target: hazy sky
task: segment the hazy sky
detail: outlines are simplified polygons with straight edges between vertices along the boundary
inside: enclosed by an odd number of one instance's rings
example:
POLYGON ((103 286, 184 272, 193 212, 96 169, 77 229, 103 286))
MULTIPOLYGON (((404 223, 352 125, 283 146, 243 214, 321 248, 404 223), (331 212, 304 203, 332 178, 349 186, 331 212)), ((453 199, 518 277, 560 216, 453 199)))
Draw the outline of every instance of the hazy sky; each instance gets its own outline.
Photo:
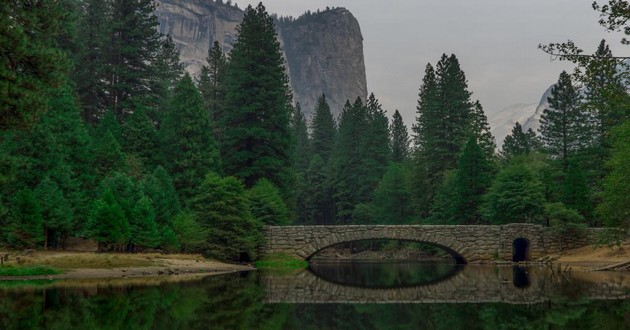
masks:
MULTIPOLYGON (((573 68, 571 63, 550 60, 549 56, 536 48, 539 43, 562 42, 570 38, 589 53, 593 52, 602 38, 607 39, 616 55, 628 55, 630 48, 619 45, 620 35, 608 33, 597 23, 599 16, 591 7, 592 0, 467 0, 271 0, 265 0, 264 4, 269 12, 284 15, 298 16, 307 10, 313 11, 329 6, 344 7, 350 10, 359 21, 364 39, 364 50, 369 92, 373 92, 390 114, 397 108, 402 113, 406 124, 410 126, 414 118, 418 91, 427 62, 435 65, 442 53, 453 54, 457 56, 469 82, 469 90, 473 92, 473 100, 478 98, 489 116, 514 103, 538 103, 544 91, 557 80, 560 71, 573 68)), ((243 9, 249 1, 234 1, 243 9)))

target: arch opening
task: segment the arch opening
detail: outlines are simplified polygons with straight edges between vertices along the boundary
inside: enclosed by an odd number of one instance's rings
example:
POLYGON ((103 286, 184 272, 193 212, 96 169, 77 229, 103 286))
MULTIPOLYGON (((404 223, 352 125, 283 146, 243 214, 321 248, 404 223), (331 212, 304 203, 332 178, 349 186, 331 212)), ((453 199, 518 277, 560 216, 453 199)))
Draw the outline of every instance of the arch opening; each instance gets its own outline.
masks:
MULTIPOLYGON (((362 239, 345 241, 322 247, 316 251, 307 256, 305 260, 310 262, 313 258, 320 259, 324 256, 331 257, 328 259, 352 259, 339 253, 334 249, 338 249, 343 246, 347 249, 352 250, 351 253, 355 252, 359 252, 376 247, 379 248, 392 248, 392 244, 397 245, 408 243, 429 247, 451 257, 455 264, 467 264, 466 258, 458 252, 446 246, 431 242, 406 239, 380 238, 375 238, 371 239, 362 239)), ((449 262, 448 257, 444 261, 449 262)), ((404 259, 397 259, 400 260, 406 260, 404 259)), ((414 260, 412 259, 405 259, 408 260, 414 260)))
POLYGON ((514 240, 512 246, 512 261, 515 262, 530 261, 530 242, 526 239, 521 237, 514 240))

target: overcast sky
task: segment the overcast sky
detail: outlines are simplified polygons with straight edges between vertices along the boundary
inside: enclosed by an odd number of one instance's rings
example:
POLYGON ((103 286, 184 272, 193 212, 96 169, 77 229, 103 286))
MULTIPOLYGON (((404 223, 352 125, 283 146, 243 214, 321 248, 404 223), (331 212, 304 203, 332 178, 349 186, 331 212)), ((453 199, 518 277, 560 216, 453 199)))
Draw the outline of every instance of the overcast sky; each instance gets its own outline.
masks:
MULTIPOLYGON (((614 55, 629 55, 630 47, 619 45, 620 35, 608 33, 597 23, 599 16, 591 7, 592 0, 477 0, 471 1, 449 0, 267 0, 262 3, 267 7, 268 12, 286 16, 298 16, 307 10, 315 11, 329 6, 344 7, 350 10, 359 21, 364 39, 364 51, 369 92, 373 92, 390 114, 397 108, 402 113, 406 124, 410 127, 414 117, 418 91, 427 62, 435 65, 442 53, 453 54, 457 56, 469 82, 469 90, 473 92, 473 99, 480 100, 488 116, 514 103, 538 103, 544 91, 558 79, 558 75, 563 69, 570 70, 573 64, 552 60, 536 47, 540 43, 561 42, 572 39, 588 53, 593 53, 602 37, 612 44, 614 55)), ((237 1, 242 9, 249 1, 237 1)))

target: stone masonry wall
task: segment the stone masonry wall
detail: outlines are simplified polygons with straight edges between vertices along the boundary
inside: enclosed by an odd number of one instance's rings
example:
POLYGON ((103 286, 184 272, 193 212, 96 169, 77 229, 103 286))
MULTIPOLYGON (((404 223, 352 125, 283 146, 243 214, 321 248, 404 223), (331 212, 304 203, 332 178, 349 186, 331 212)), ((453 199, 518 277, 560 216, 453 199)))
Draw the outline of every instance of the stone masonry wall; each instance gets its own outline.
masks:
POLYGON ((513 252, 513 242, 518 238, 525 238, 529 243, 529 260, 535 260, 548 253, 553 253, 572 248, 593 244, 601 229, 587 229, 574 233, 566 233, 562 235, 552 228, 545 227, 538 225, 517 223, 505 225, 454 226, 442 225, 406 225, 398 226, 376 225, 322 226, 270 226, 265 228, 266 244, 263 254, 281 253, 307 260, 319 251, 330 246, 346 242, 366 240, 389 239, 424 242, 440 246, 453 255, 458 261, 469 262, 480 262, 496 260, 511 260, 513 252))

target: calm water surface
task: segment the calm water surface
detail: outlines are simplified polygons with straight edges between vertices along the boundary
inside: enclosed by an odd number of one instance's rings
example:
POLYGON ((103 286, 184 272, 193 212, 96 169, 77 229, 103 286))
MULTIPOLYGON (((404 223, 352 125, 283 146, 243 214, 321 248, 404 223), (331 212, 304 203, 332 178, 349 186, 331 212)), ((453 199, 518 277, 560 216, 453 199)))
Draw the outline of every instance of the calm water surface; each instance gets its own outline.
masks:
POLYGON ((357 263, 329 264, 319 263, 311 265, 311 269, 285 272, 268 272, 258 271, 206 277, 200 280, 154 285, 140 285, 62 281, 56 282, 40 281, 26 287, 20 282, 0 282, 0 329, 311 329, 630 329, 630 304, 627 287, 629 275, 621 273, 592 273, 554 274, 549 269, 504 267, 460 266, 445 264, 396 263, 357 263))

